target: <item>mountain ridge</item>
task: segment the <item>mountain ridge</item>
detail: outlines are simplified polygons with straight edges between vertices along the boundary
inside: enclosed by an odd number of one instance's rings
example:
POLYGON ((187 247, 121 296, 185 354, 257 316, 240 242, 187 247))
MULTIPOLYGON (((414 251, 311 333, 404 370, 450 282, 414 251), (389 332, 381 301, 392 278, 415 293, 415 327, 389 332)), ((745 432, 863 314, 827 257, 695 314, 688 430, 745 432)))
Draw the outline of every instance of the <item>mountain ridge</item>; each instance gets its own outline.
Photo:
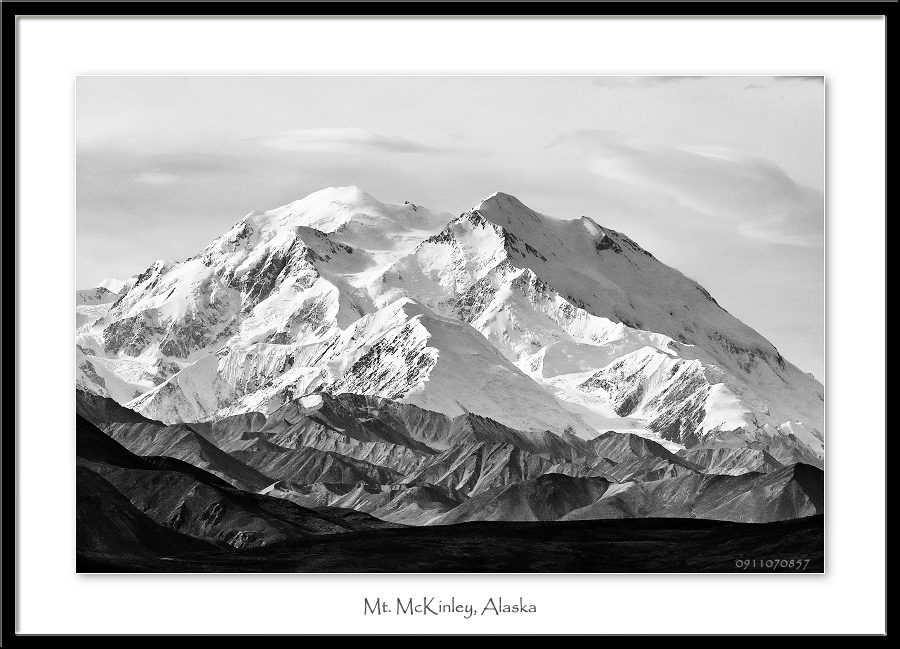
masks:
MULTIPOLYGON (((134 410, 165 422, 214 422, 227 416, 256 411, 270 414, 301 395, 348 392, 402 401, 454 417, 467 413, 485 417, 537 439, 547 433, 591 439, 608 430, 632 433, 662 444, 672 452, 698 447, 756 443, 775 463, 824 462, 822 386, 787 362, 767 340, 723 310, 700 285, 665 265, 625 235, 585 217, 564 221, 543 216, 507 193, 497 192, 456 218, 415 205, 386 206, 357 188, 330 188, 273 210, 253 212, 186 262, 157 262, 126 285, 114 303, 77 306, 95 310, 77 322, 78 386, 98 394, 115 396, 134 410)), ((745 462, 738 453, 730 461, 745 462)))

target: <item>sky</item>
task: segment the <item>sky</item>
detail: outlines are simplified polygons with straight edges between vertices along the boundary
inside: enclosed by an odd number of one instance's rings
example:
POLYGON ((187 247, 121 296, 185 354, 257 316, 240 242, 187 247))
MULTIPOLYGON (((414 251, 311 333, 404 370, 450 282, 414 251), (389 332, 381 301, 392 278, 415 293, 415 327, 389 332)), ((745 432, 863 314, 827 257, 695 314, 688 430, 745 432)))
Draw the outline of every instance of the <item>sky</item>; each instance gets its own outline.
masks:
POLYGON ((107 278, 127 279, 159 259, 181 260, 190 257, 252 210, 278 207, 325 187, 355 185, 385 203, 411 202, 458 215, 498 190, 511 194, 541 213, 566 220, 583 216, 628 235, 662 261, 701 283, 725 309, 769 339, 789 361, 820 379, 824 378, 824 85, 822 77, 554 77, 276 76, 83 76, 76 82, 76 283, 86 289, 107 278))

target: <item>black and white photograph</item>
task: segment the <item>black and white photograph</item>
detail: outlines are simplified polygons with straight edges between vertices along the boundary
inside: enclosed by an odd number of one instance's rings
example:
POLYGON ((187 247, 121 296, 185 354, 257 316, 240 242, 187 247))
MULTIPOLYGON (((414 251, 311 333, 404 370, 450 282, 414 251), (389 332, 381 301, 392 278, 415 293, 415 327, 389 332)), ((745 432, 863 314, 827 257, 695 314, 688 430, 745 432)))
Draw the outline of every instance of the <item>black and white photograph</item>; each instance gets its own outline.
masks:
POLYGON ((9 64, 5 78, 7 297, 14 347, 7 360, 9 414, 4 443, 8 626, 18 635, 876 635, 886 634, 886 251, 886 16, 470 15, 332 15, 330 5, 302 4, 305 14, 213 15, 48 15, 13 1, 0 10, 9 64))
POLYGON ((825 440, 823 383, 824 77, 420 76, 118 77, 88 76, 77 79, 77 290, 76 297, 77 547, 79 571, 380 572, 822 572, 825 440))

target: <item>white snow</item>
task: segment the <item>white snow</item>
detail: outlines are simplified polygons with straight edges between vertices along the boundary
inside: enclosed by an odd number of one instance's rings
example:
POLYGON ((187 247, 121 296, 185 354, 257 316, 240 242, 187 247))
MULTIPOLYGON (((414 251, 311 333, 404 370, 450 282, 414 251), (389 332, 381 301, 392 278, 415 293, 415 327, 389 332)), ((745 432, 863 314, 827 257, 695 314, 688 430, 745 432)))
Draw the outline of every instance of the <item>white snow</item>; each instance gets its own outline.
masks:
POLYGON ((166 422, 203 420, 253 410, 269 412, 293 397, 315 406, 318 391, 351 391, 394 398, 451 415, 472 411, 523 431, 570 430, 587 439, 605 431, 632 432, 678 450, 679 442, 661 438, 649 425, 689 399, 696 399, 700 412, 699 436, 738 429, 793 436, 821 457, 823 453, 822 385, 782 359, 767 340, 723 310, 693 281, 664 265, 625 236, 584 217, 567 222, 541 215, 507 194, 495 193, 458 218, 414 204, 385 205, 356 187, 328 188, 273 210, 253 211, 187 262, 161 261, 126 281, 107 280, 77 298, 76 319, 80 386, 108 394, 147 415, 166 422), (157 386, 153 380, 164 365, 166 380, 157 386))
POLYGON ((323 401, 322 395, 315 394, 306 396, 300 398, 301 405, 305 408, 315 408, 321 405, 323 401))
POLYGON ((103 280, 99 283, 97 285, 98 288, 104 288, 114 293, 120 293, 126 284, 127 280, 121 280, 113 278, 108 278, 103 280))

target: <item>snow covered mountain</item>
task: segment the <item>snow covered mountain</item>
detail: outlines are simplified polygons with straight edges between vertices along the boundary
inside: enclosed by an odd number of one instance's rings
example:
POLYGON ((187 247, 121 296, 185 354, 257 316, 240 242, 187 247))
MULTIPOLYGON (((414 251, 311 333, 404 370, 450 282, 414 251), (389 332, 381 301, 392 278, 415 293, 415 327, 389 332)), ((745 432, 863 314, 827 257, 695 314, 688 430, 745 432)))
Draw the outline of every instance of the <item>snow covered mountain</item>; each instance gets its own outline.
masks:
MULTIPOLYGON (((626 236, 584 218, 566 221, 539 214, 509 195, 497 192, 457 218, 412 204, 385 205, 356 188, 329 188, 274 210, 252 212, 194 256, 182 262, 160 261, 131 279, 80 292, 76 301, 76 384, 79 389, 109 397, 147 417, 167 424, 213 422, 252 411, 270 416, 301 398, 310 405, 326 397, 352 393, 411 405, 453 420, 463 415, 486 418, 521 434, 520 446, 546 444, 547 433, 566 440, 591 440, 610 431, 646 438, 710 470, 730 475, 799 463, 821 467, 824 459, 823 385, 788 362, 764 337, 729 314, 697 283, 665 265, 626 236)), ((498 467, 511 461, 510 449, 471 447, 461 454, 470 459, 487 453, 498 467)), ((532 458, 521 479, 534 479, 554 463, 532 458)), ((436 454, 461 450, 450 443, 419 440, 436 454)), ((489 470, 472 478, 483 490, 496 483, 489 470)), ((424 464, 412 450, 405 471, 419 470, 424 464)))

